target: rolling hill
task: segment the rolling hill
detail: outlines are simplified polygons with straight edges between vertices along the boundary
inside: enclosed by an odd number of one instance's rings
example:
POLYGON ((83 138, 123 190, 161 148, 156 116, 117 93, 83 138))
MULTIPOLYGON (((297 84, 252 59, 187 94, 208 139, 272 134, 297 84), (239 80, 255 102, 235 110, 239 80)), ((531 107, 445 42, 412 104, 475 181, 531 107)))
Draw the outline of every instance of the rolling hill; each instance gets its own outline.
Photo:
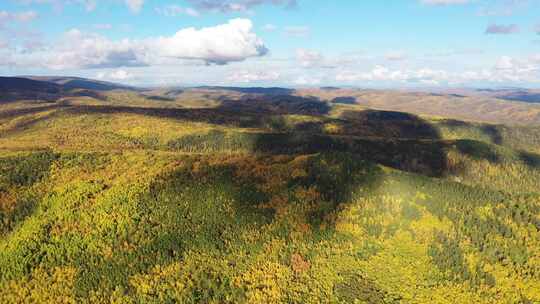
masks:
POLYGON ((291 91, 205 87, 138 90, 120 88, 102 91, 83 88, 106 98, 73 95, 74 90, 49 79, 42 89, 29 83, 21 92, 59 88, 63 94, 56 102, 22 98, 0 105, 0 302, 133 303, 537 303, 540 299, 540 125, 537 105, 495 99, 405 92, 329 88, 291 91))

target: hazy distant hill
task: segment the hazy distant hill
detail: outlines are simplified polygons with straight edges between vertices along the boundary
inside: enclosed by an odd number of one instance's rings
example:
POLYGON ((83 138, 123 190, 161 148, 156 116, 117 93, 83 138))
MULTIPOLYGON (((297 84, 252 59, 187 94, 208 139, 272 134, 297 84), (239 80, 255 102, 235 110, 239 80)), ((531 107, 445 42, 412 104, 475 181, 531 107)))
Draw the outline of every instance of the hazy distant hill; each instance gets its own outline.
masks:
MULTIPOLYGON (((338 104, 349 104, 384 110, 408 112, 418 114, 438 116, 459 119, 518 125, 540 125, 540 103, 517 101, 518 98, 522 99, 526 97, 509 94, 516 91, 506 91, 505 99, 495 97, 495 93, 501 95, 502 91, 492 91, 488 94, 465 89, 457 89, 420 92, 397 90, 351 89, 298 89, 295 94, 302 96, 316 97, 323 100, 338 104)), ((532 91, 527 91, 528 96, 533 100, 532 91)))
POLYGON ((425 91, 443 95, 462 96, 462 97, 469 96, 484 97, 495 98, 505 100, 516 101, 520 101, 530 103, 540 103, 540 90, 529 89, 519 88, 486 88, 482 89, 466 88, 443 88, 439 89, 429 89, 425 91))
POLYGON ((248 94, 254 94, 277 95, 289 95, 294 93, 296 91, 293 89, 277 87, 230 87, 208 86, 202 86, 197 88, 209 90, 218 90, 231 91, 248 94))
POLYGON ((11 101, 21 99, 33 99, 54 100, 61 95, 63 91, 63 87, 59 84, 17 77, 0 77, 0 102, 11 101))
POLYGON ((84 89, 100 91, 123 90, 136 90, 136 88, 130 86, 118 84, 110 82, 88 79, 76 77, 68 77, 42 76, 29 76, 26 78, 36 80, 43 81, 60 85, 66 90, 77 89, 84 89))

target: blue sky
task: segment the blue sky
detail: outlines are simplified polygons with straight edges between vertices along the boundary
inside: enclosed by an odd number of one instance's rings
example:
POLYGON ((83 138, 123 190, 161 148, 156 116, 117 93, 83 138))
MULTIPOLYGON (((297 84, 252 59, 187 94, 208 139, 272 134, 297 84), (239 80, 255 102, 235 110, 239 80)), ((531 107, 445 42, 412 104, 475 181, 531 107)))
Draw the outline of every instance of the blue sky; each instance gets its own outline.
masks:
POLYGON ((457 86, 480 87, 518 86, 527 87, 540 87, 540 0, 407 0, 369 1, 347 0, 333 1, 319 0, 21 0, 2 0, 0 4, 0 75, 71 75, 139 85, 329 86, 387 87, 457 86))

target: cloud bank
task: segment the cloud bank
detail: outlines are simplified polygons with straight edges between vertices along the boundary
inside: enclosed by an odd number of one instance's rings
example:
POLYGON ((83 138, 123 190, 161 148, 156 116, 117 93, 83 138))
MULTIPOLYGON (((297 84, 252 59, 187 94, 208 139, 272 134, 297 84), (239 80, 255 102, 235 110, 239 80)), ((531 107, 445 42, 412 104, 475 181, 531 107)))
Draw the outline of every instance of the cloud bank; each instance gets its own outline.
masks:
POLYGON ((24 66, 40 66, 54 70, 133 67, 167 64, 174 64, 184 60, 195 60, 210 64, 224 65, 233 62, 243 61, 252 57, 264 56, 268 51, 263 41, 252 31, 253 25, 249 19, 234 19, 224 24, 200 29, 192 28, 181 29, 172 36, 152 37, 141 40, 131 40, 127 39, 114 41, 97 34, 85 33, 77 29, 70 30, 58 41, 51 43, 43 50, 32 52, 26 50, 11 55, 11 63, 24 66))

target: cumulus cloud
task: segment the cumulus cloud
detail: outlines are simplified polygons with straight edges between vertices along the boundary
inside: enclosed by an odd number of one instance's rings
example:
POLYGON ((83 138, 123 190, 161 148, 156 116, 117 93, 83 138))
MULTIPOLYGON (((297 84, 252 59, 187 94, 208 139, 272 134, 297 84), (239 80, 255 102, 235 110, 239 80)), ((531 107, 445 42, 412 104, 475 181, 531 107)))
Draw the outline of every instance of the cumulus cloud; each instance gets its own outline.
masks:
POLYGON ((196 10, 192 8, 186 8, 176 5, 166 5, 168 6, 154 8, 156 9, 155 10, 158 14, 169 17, 176 17, 182 15, 186 15, 194 17, 196 17, 200 16, 200 13, 196 10))
POLYGON ((405 82, 426 84, 433 85, 438 85, 444 81, 448 81, 449 77, 447 72, 443 70, 436 70, 425 68, 414 70, 393 70, 381 65, 377 65, 370 71, 361 73, 353 72, 344 72, 340 73, 336 76, 336 80, 342 82, 357 82, 361 81, 372 82, 405 82))
POLYGON ((504 82, 527 83, 540 82, 540 64, 534 61, 534 56, 527 60, 520 60, 507 56, 502 56, 497 61, 489 76, 489 80, 493 82, 504 82))
POLYGON ((64 34, 63 38, 57 43, 44 52, 35 54, 43 59, 43 64, 48 68, 57 70, 83 68, 81 69, 94 68, 102 68, 142 66, 146 65, 143 60, 140 54, 143 47, 138 46, 133 42, 128 40, 124 40, 116 42, 99 35, 84 33, 77 29, 73 29, 64 34))
POLYGON ((519 32, 519 26, 515 24, 505 25, 491 24, 486 28, 485 33, 486 34, 514 34, 519 32))
POLYGON ((248 58, 266 55, 268 51, 262 40, 252 31, 252 22, 247 19, 234 19, 225 24, 198 29, 192 28, 183 29, 168 37, 153 37, 141 40, 131 40, 127 39, 114 41, 97 34, 84 33, 77 29, 70 30, 58 41, 52 43, 42 51, 16 53, 18 65, 36 65, 55 70, 130 67, 178 63, 184 60, 199 60, 207 64, 215 64, 222 65, 232 62, 244 61, 248 58))
POLYGON ((460 5, 467 4, 471 2, 471 0, 421 0, 421 3, 427 5, 445 6, 450 5, 460 5))
POLYGON ((494 62, 491 68, 486 68, 475 70, 465 70, 461 72, 456 71, 452 72, 442 69, 425 68, 409 69, 392 69, 382 65, 378 65, 365 72, 346 70, 342 70, 336 75, 335 80, 344 83, 393 83, 431 85, 469 85, 472 83, 480 83, 484 84, 491 83, 514 83, 518 84, 531 83, 540 83, 540 56, 533 55, 528 58, 520 60, 509 56, 501 56, 494 62))
POLYGON ((181 30, 171 37, 161 37, 155 40, 155 45, 160 56, 184 59, 199 59, 204 61, 208 64, 216 64, 221 65, 229 62, 242 61, 250 57, 256 57, 266 55, 268 50, 261 39, 252 31, 253 25, 249 19, 233 19, 226 24, 199 29, 189 28, 181 30))
POLYGON ((280 73, 273 71, 249 71, 246 70, 242 71, 238 71, 234 72, 227 77, 227 80, 234 83, 242 83, 263 82, 267 82, 276 81, 280 79, 280 73))
POLYGON ((267 4, 272 5, 280 6, 288 8, 297 7, 297 0, 187 0, 198 9, 208 11, 217 11, 226 13, 235 12, 245 12, 250 10, 254 7, 267 4))

